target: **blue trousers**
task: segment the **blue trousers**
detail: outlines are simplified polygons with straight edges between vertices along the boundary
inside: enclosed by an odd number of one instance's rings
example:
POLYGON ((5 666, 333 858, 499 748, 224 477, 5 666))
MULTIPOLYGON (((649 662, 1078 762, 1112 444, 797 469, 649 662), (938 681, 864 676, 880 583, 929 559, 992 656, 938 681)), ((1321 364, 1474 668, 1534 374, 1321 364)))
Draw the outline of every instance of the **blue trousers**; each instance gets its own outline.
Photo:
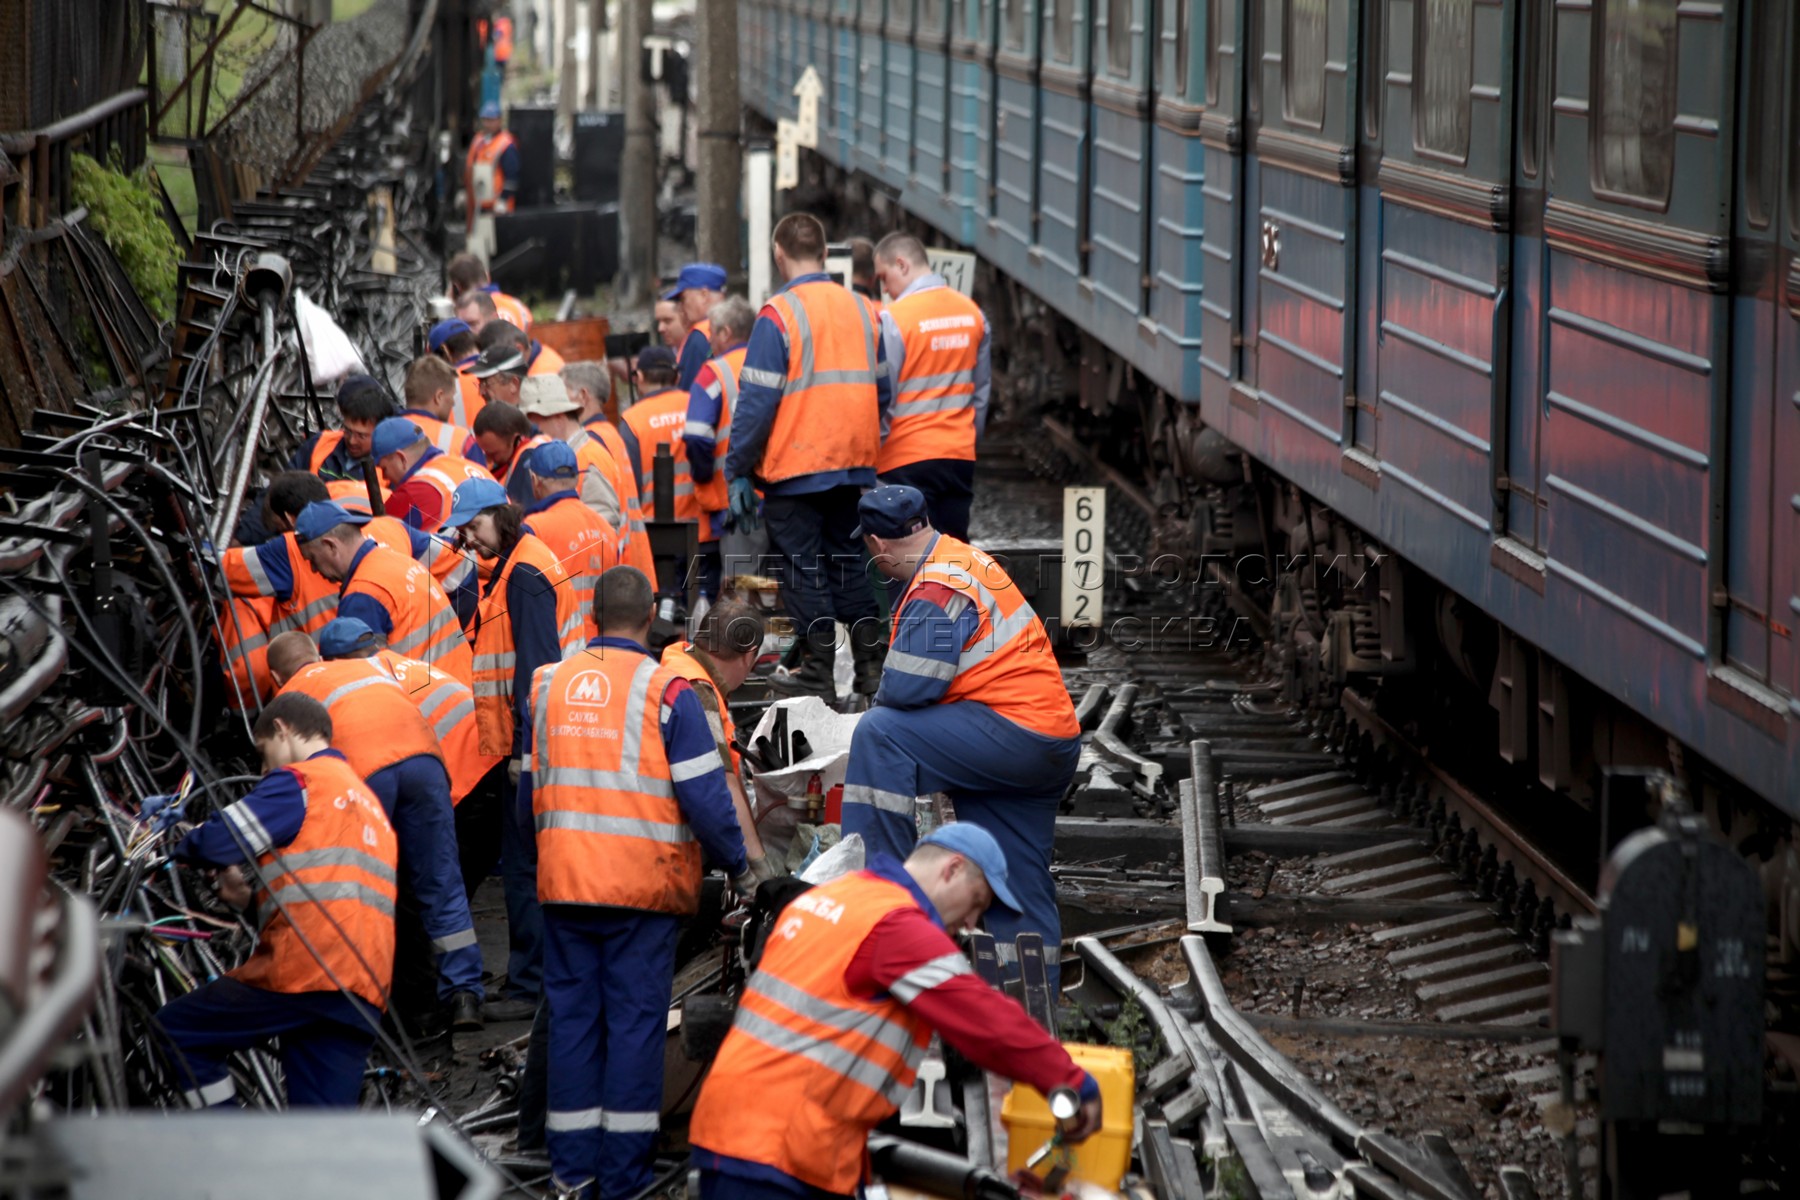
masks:
POLYGON ((566 1186, 595 1179, 600 1200, 631 1198, 653 1182, 652 1155, 660 1123, 667 1012, 671 997, 679 918, 665 914, 555 904, 543 906, 545 941, 543 988, 549 1017, 549 1059, 546 1140, 554 1174, 566 1186))
POLYGON ((838 1195, 812 1186, 794 1177, 783 1175, 778 1178, 758 1178, 702 1167, 700 1173, 700 1200, 827 1200, 838 1195))
POLYGON ((828 655, 835 642, 834 618, 849 627, 877 616, 876 601, 863 567, 863 546, 853 535, 859 521, 857 507, 862 490, 854 485, 841 485, 817 493, 765 496, 764 513, 772 551, 782 559, 782 598, 798 632, 813 644, 815 653, 828 655))
POLYGON ((230 1054, 278 1040, 290 1107, 355 1107, 359 1100, 365 1066, 379 1014, 360 1001, 338 992, 278 993, 224 976, 168 1003, 156 1014, 164 1044, 186 1089, 184 1097, 193 1107, 233 1106, 236 1088, 226 1068, 230 1054))
POLYGON ((438 957, 438 995, 444 1000, 457 991, 470 991, 482 998, 482 962, 461 873, 448 777, 442 762, 432 755, 417 755, 373 773, 366 781, 380 800, 395 829, 405 884, 417 901, 425 930, 438 957))
POLYGON ((974 464, 973 460, 933 459, 915 462, 883 472, 879 477, 880 483, 912 486, 923 494, 933 529, 967 542, 973 496, 974 464))
POLYGON ((508 784, 502 791, 506 799, 501 826, 501 877, 508 920, 509 950, 505 996, 510 999, 538 1000, 541 993, 544 970, 545 927, 537 889, 537 851, 534 819, 529 796, 521 794, 521 789, 508 784))
POLYGON ((862 715, 854 730, 846 770, 842 832, 861 834, 869 852, 883 851, 903 859, 916 844, 914 798, 942 790, 952 798, 958 818, 980 826, 993 835, 1007 859, 1009 884, 1025 910, 1017 915, 997 905, 989 908, 984 922, 999 944, 1001 967, 1009 976, 1018 970, 1011 943, 1020 931, 1041 933, 1053 989, 1058 983, 1055 965, 1060 948, 1060 922, 1050 867, 1057 807, 1072 781, 1080 751, 1079 738, 1054 739, 1020 727, 977 701, 958 701, 910 711, 877 706, 862 715))

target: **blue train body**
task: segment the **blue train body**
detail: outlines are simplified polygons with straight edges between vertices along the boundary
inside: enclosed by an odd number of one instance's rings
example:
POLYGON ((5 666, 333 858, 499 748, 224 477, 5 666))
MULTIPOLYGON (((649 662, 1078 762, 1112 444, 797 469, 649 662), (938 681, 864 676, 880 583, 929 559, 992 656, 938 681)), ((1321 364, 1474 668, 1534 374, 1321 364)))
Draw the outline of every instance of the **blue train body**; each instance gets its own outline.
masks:
POLYGON ((827 81, 823 157, 895 194, 904 208, 991 263, 1239 446, 1498 622, 1794 815, 1800 808, 1800 372, 1800 170, 1790 78, 1799 71, 1787 6, 1575 0, 744 0, 744 100, 772 119, 793 114, 792 85, 809 64, 827 81))

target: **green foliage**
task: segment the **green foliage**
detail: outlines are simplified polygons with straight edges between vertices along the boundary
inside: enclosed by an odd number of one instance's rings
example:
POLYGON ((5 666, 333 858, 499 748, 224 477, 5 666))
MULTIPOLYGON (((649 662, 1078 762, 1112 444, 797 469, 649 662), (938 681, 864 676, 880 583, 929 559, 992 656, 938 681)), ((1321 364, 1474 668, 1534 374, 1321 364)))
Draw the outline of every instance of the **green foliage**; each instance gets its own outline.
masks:
POLYGON ((1165 1056, 1165 1048, 1159 1035, 1135 997, 1127 996, 1122 999, 1118 1016, 1103 1023, 1084 1008, 1071 1018, 1064 1018, 1062 1033, 1067 1040, 1106 1045, 1132 1051, 1135 1083, 1141 1087, 1150 1070, 1165 1056))
POLYGON ((160 321, 173 317, 180 253, 147 167, 128 175, 118 168, 116 157, 112 166, 103 166, 88 155, 74 155, 73 160, 72 198, 89 211, 88 223, 110 247, 145 304, 160 321))

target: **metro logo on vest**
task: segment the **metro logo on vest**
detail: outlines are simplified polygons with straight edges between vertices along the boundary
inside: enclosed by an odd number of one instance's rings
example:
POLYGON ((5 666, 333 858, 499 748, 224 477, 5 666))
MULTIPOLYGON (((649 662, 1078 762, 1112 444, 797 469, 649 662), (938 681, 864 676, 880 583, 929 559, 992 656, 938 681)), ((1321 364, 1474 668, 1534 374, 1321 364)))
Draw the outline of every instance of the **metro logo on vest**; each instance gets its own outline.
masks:
POLYGON ((611 691, 610 683, 602 671, 582 671, 570 681, 565 694, 565 701, 572 705, 603 707, 609 702, 611 691))

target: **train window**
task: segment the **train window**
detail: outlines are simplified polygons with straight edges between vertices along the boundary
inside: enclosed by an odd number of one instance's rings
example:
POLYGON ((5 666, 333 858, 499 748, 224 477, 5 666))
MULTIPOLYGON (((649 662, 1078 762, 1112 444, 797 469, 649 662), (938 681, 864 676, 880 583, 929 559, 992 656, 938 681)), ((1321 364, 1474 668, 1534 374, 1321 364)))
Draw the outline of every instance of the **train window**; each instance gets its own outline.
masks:
POLYGON ((1413 131, 1415 148, 1425 153, 1462 163, 1467 159, 1470 139, 1473 23, 1473 0, 1419 0, 1415 7, 1414 73, 1416 82, 1413 131))
POLYGON ((1108 0, 1108 34, 1107 38, 1108 64, 1112 73, 1122 76, 1128 76, 1132 70, 1133 60, 1132 0, 1108 0))
POLYGON ((1364 4, 1364 24, 1362 46, 1365 63, 1361 76, 1364 137, 1375 142, 1380 136, 1383 94, 1386 71, 1385 18, 1386 3, 1378 1, 1364 4))
POLYGON ((1672 180, 1677 52, 1677 0, 1599 0, 1599 25, 1593 69, 1592 171, 1596 190, 1660 208, 1666 205, 1672 180))
POLYGON ((1051 55, 1056 62, 1072 63, 1074 56, 1073 34, 1074 30, 1074 9, 1079 0, 1048 0, 1051 6, 1051 55))
POLYGON ((1003 0, 1002 17, 1005 49, 1022 52, 1026 46, 1026 0, 1003 0))
POLYGON ((1286 0, 1282 61, 1285 119, 1292 123, 1321 129, 1324 125, 1328 0, 1286 0))
POLYGON ((1751 22, 1751 57, 1747 96, 1750 109, 1761 113, 1763 118, 1744 129, 1745 143, 1744 163, 1746 220, 1755 229, 1767 228, 1773 214, 1782 147, 1780 109, 1782 102, 1782 71, 1787 48, 1783 25, 1785 5, 1754 5, 1746 12, 1751 22))

